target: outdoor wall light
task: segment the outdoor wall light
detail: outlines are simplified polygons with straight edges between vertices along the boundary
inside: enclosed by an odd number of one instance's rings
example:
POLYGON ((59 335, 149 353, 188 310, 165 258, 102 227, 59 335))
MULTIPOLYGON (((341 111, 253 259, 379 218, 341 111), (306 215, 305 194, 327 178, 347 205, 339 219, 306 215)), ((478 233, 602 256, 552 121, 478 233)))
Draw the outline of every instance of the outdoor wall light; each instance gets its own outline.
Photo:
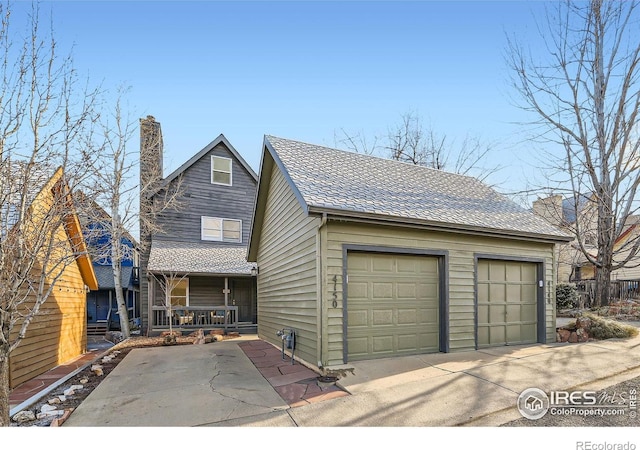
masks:
POLYGON ((254 277, 258 275, 259 271, 258 267, 255 264, 251 269, 251 276, 255 276, 254 277))

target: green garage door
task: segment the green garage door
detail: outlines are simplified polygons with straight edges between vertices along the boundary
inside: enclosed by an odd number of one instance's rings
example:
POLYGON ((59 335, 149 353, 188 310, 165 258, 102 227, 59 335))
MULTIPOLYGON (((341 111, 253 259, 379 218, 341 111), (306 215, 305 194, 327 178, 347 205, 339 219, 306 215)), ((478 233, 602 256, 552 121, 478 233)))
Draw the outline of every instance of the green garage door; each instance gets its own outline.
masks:
POLYGON ((477 289, 478 293, 477 306, 477 333, 478 347, 483 347, 532 343, 537 342, 537 263, 531 263, 496 260, 479 260, 478 266, 477 289))
POLYGON ((348 281, 347 314, 347 359, 351 361, 439 351, 439 288, 438 259, 434 257, 407 255, 349 252, 347 264, 348 281))

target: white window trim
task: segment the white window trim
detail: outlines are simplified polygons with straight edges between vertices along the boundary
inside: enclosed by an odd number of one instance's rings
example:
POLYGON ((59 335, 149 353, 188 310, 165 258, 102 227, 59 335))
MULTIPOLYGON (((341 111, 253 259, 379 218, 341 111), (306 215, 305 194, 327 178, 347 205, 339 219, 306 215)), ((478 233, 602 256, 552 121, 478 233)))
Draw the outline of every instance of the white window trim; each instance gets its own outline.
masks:
MULTIPOLYGON (((188 307, 190 304, 189 300, 190 298, 190 280, 188 277, 182 278, 184 279, 179 280, 179 282, 184 281, 186 281, 186 290, 185 307, 188 307)), ((174 296, 170 295, 170 299, 171 298, 174 296)))
MULTIPOLYGON (((210 170, 211 182, 213 184, 227 186, 232 186, 233 182, 233 159, 215 155, 211 155, 211 172, 210 170), (229 183, 222 183, 214 181, 214 158, 224 159, 229 161, 229 165, 230 169, 228 173, 229 173, 229 183)), ((227 173, 226 171, 221 173, 227 173)))
POLYGON ((201 216, 201 240, 221 242, 240 243, 242 242, 242 237, 243 232, 242 225, 242 220, 238 219, 234 219, 224 218, 205 216, 201 216), (205 219, 221 220, 220 239, 208 236, 205 236, 205 229, 204 225, 205 219), (224 239, 224 225, 225 221, 233 222, 237 222, 239 225, 239 239, 237 240, 224 239))

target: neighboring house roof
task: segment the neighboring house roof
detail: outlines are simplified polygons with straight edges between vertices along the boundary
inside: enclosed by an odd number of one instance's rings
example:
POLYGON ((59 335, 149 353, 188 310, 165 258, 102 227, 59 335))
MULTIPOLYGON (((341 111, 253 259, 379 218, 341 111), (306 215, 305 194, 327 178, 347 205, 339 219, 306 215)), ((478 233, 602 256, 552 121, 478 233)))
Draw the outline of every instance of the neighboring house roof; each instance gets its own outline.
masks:
MULTIPOLYGON (((99 289, 115 289, 115 284, 113 276, 113 270, 111 266, 106 266, 94 265, 93 269, 96 275, 99 289)), ((121 285, 124 290, 132 285, 133 266, 123 266, 121 269, 121 285)))
POLYGON ((572 224, 576 222, 577 216, 578 214, 583 212, 591 202, 591 196, 587 196, 582 193, 578 198, 577 212, 576 208, 575 198, 566 198, 562 200, 562 212, 564 221, 568 224, 572 224))
POLYGON ((1 184, 3 192, 0 192, 3 200, 1 215, 3 221, 2 230, 5 231, 13 227, 19 219, 19 209, 22 197, 22 193, 26 192, 26 206, 30 205, 39 193, 40 194, 47 182, 51 180, 52 174, 56 175, 56 167, 44 166, 30 167, 25 162, 19 161, 7 161, 2 162, 0 167, 2 171, 8 171, 8 174, 0 173, 6 180, 1 184), (23 188, 26 182, 26 189, 23 188))
POLYGON ((256 182, 259 178, 255 172, 226 138, 222 133, 220 135, 182 165, 162 180, 162 183, 158 190, 167 185, 183 173, 190 167, 218 145, 222 143, 227 147, 232 154, 245 169, 253 178, 256 182))
MULTIPOLYGON (((18 207, 22 193, 26 191, 27 205, 35 205, 38 198, 52 192, 62 189, 68 190, 64 176, 63 167, 53 170, 48 166, 32 167, 20 162, 12 162, 8 168, 11 172, 11 182, 14 184, 6 195, 7 200, 4 206, 8 211, 2 211, 7 223, 3 224, 2 230, 7 230, 16 225, 19 218, 18 207), (21 183, 27 183, 27 190, 21 189, 21 183)), ((73 212, 64 216, 64 227, 77 264, 85 285, 92 289, 97 289, 97 280, 90 260, 77 213, 71 195, 65 192, 63 198, 65 210, 73 212)), ((47 205, 46 200, 39 204, 47 205)))
POLYGON ((221 247, 212 245, 211 243, 167 241, 163 240, 153 240, 151 247, 147 271, 156 273, 169 272, 195 274, 207 274, 230 275, 239 274, 250 275, 253 265, 247 262, 246 258, 247 250, 246 246, 221 247))
MULTIPOLYGON (((264 144, 263 165, 267 153, 284 175, 306 213, 326 213, 350 218, 369 219, 397 222, 401 224, 417 224, 443 228, 549 240, 556 242, 570 241, 571 237, 474 178, 392 160, 339 150, 271 136, 265 136, 264 144)), ((268 180, 260 180, 258 198, 264 190, 262 185, 268 180)), ((265 208, 258 199, 257 208, 265 208)), ((257 209, 256 218, 261 214, 257 209)))

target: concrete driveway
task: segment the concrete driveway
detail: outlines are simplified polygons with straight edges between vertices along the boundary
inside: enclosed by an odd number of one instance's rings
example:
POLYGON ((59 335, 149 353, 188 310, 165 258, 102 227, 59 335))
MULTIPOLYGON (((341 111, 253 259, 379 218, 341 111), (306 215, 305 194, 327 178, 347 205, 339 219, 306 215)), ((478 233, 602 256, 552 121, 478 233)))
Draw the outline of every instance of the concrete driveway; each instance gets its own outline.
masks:
POLYGON ((63 426, 191 426, 316 427, 320 426, 389 427, 456 426, 493 426, 521 417, 516 408, 517 397, 526 388, 537 387, 545 391, 576 388, 600 389, 640 375, 640 337, 628 340, 612 340, 573 344, 534 345, 495 348, 479 351, 392 358, 354 363, 354 374, 340 379, 340 385, 353 395, 293 408, 288 406, 265 379, 233 340, 207 345, 133 350, 75 411, 63 426))

